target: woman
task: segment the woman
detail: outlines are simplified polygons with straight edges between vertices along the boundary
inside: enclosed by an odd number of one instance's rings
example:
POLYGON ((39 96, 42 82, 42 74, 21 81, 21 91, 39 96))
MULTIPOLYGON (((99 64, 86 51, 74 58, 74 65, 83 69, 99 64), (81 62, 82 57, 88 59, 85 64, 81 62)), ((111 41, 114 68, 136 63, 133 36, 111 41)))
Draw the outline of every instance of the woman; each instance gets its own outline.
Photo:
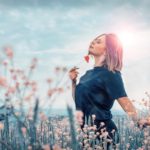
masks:
POLYGON ((115 124, 112 119, 111 109, 116 99, 118 102, 124 110, 133 120, 133 121, 137 123, 137 113, 135 108, 128 97, 124 87, 124 84, 121 75, 121 70, 123 65, 122 61, 123 55, 123 51, 121 43, 118 38, 115 34, 102 34, 94 39, 91 43, 89 47, 89 55, 94 55, 95 63, 93 69, 88 70, 80 79, 78 85, 76 85, 76 80, 78 72, 76 67, 72 68, 69 73, 70 78, 72 81, 72 91, 73 97, 75 101, 76 107, 76 117, 82 129, 85 123, 85 119, 94 114, 96 117, 93 123, 97 126, 97 130, 100 126, 100 122, 104 122, 105 126, 110 138, 115 142, 119 142, 119 138, 115 141, 112 132, 114 129, 117 136, 118 135, 117 128, 115 124))

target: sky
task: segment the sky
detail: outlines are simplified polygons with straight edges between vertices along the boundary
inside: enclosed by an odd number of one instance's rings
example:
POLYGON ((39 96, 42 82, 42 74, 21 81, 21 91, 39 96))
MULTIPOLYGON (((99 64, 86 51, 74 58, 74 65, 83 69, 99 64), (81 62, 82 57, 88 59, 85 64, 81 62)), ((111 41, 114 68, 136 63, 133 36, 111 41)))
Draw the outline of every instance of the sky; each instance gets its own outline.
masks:
MULTIPOLYGON (((124 66, 122 72, 122 74, 126 90, 129 98, 132 99, 138 100, 145 97, 145 91, 150 92, 150 49, 149 39, 150 33, 150 13, 149 9, 150 5, 150 0, 82 0, 78 1, 70 0, 28 0, 24 1, 16 0, 0 0, 0 48, 3 49, 3 46, 10 45, 13 47, 15 55, 15 62, 16 66, 27 67, 32 57, 37 57, 39 60, 39 65, 37 71, 33 77, 38 80, 41 88, 40 94, 44 94, 45 82, 45 78, 52 76, 56 77, 53 73, 53 68, 58 65, 62 66, 66 66, 69 68, 77 64, 79 65, 81 70, 85 68, 85 64, 82 63, 82 59, 85 54, 87 54, 87 50, 90 42, 97 36, 103 33, 116 33, 122 41, 124 49, 123 62, 124 66)), ((74 103, 71 96, 71 91, 69 90, 62 95, 58 96, 54 106, 60 108, 65 107, 66 103, 66 99, 73 105, 74 103)), ((116 102, 114 109, 120 109, 116 102)), ((71 83, 67 80, 66 84, 68 85, 71 83)))

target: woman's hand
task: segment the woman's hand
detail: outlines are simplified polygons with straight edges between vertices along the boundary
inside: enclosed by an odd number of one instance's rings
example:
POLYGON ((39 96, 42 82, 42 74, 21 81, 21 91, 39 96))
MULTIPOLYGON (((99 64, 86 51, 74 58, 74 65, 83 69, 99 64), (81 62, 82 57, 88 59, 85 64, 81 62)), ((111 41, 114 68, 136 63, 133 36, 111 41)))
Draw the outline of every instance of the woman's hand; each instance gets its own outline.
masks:
POLYGON ((139 119, 137 123, 138 127, 143 128, 149 126, 150 126, 150 118, 147 118, 143 119, 139 119))
POLYGON ((75 115, 77 122, 81 125, 83 125, 83 115, 84 115, 82 111, 81 110, 77 110, 75 113, 75 115))
POLYGON ((74 82, 75 84, 78 74, 80 73, 76 70, 80 68, 74 67, 69 71, 69 76, 73 83, 74 82))

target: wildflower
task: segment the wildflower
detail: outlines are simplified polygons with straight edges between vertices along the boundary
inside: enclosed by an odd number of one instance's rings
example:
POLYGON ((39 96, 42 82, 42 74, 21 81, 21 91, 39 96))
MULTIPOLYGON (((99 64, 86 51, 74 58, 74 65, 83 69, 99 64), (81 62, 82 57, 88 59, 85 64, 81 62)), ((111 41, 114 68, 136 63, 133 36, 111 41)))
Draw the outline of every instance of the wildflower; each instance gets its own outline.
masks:
POLYGON ((84 124, 84 128, 88 128, 88 125, 86 124, 84 124))
POLYGON ((94 132, 90 132, 89 135, 89 139, 93 139, 94 136, 94 132))
POLYGON ((4 60, 3 63, 3 64, 6 68, 8 65, 8 60, 4 60))
POLYGON ((85 134, 84 133, 83 138, 87 138, 88 136, 89 135, 85 134))
POLYGON ((4 50, 5 53, 8 58, 12 59, 14 55, 13 50, 9 47, 5 47, 4 50))
POLYGON ((28 146, 28 150, 32 150, 32 146, 28 146))
POLYGON ((86 138, 83 142, 84 144, 88 143, 88 140, 86 138))
POLYGON ((115 132, 115 129, 114 129, 110 132, 113 133, 115 132))
POLYGON ((11 74, 12 74, 16 71, 12 68, 9 70, 11 74))
POLYGON ((0 122, 0 130, 3 130, 4 126, 4 124, 0 122))
POLYGON ((92 147, 88 147, 88 150, 93 150, 93 148, 92 147))
POLYGON ((94 120, 96 119, 96 115, 94 113, 92 116, 93 121, 94 120))
POLYGON ((52 79, 50 78, 48 78, 47 81, 48 84, 52 83, 52 79))
POLYGON ((123 135, 122 140, 122 142, 125 142, 125 138, 126 139, 123 135))
POLYGON ((67 86, 67 89, 71 89, 71 87, 69 86, 67 86))
POLYGON ((24 99, 28 101, 31 100, 31 99, 34 94, 32 91, 31 94, 30 92, 27 96, 26 95, 24 99))
POLYGON ((30 82, 29 81, 25 81, 24 84, 26 87, 30 85, 30 82))
POLYGON ((150 141, 150 136, 149 137, 148 135, 147 140, 150 141))
POLYGON ((65 90, 63 88, 59 88, 56 90, 60 93, 61 93, 65 90))
POLYGON ((102 139, 103 137, 103 135, 101 133, 99 137, 102 139))
POLYGON ((39 116, 40 114, 40 119, 43 121, 47 120, 47 116, 42 112, 40 112, 39 116))
POLYGON ((5 94, 5 97, 9 97, 10 92, 9 94, 8 92, 8 90, 5 94))
POLYGON ((134 121, 130 121, 129 124, 130 127, 133 128, 135 124, 134 121))
POLYGON ((100 127, 102 127, 106 124, 104 122, 100 122, 100 127))
POLYGON ((37 58, 33 58, 31 64, 30 68, 31 70, 35 69, 35 68, 37 64, 38 59, 37 58))
POLYGON ((145 130, 144 135, 145 136, 147 136, 145 137, 149 136, 149 132, 146 132, 145 130))
POLYGON ((18 69, 16 69, 16 73, 19 74, 23 73, 22 72, 22 70, 18 69))
POLYGON ((89 148, 90 146, 89 142, 88 144, 87 142, 85 145, 85 148, 89 148))
POLYGON ((21 79, 23 80, 27 80, 27 78, 24 74, 21 79))
POLYGON ((102 133, 102 136, 106 138, 108 136, 108 132, 106 131, 102 133))
POLYGON ((99 136, 101 134, 98 132, 96 132, 96 135, 99 136))
POLYGON ((43 146, 43 150, 50 150, 50 146, 47 144, 43 146))
POLYGON ((81 130, 81 128, 77 128, 77 132, 80 132, 81 130))
POLYGON ((80 144, 78 145, 83 146, 83 143, 81 142, 78 143, 80 144))
POLYGON ((17 116, 20 116, 20 113, 19 112, 15 112, 16 117, 17 116))
POLYGON ((16 92, 16 87, 12 87, 14 86, 10 87, 9 87, 7 91, 8 93, 13 94, 16 92))
POLYGON ((66 69, 68 68, 64 67, 62 68, 63 72, 66 72, 68 70, 66 69))
POLYGON ((97 126, 95 124, 93 127, 94 132, 95 131, 97 130, 97 126))
POLYGON ((37 82, 33 81, 30 83, 32 87, 32 91, 35 92, 37 91, 37 82))
POLYGON ((15 82, 17 79, 17 75, 13 75, 12 78, 15 82))
POLYGON ((5 87, 7 87, 7 79, 5 77, 1 76, 0 77, 0 86, 5 87))
POLYGON ((89 55, 85 55, 87 56, 84 56, 85 61, 88 63, 89 63, 89 55))
POLYGON ((105 132, 106 130, 106 128, 102 128, 101 130, 100 128, 101 133, 105 132))
POLYGON ((55 144, 53 147, 53 150, 62 150, 59 146, 55 144))
POLYGON ((130 136, 129 135, 129 139, 132 139, 134 137, 130 136))
POLYGON ((148 106, 147 100, 146 102, 145 100, 144 106, 148 106))
POLYGON ((27 115, 28 120, 33 120, 33 116, 30 114, 27 115))
POLYGON ((54 91, 51 89, 49 89, 47 93, 48 97, 51 97, 54 91))
POLYGON ((56 67, 55 68, 55 72, 57 73, 62 69, 58 66, 56 67))
POLYGON ((35 92, 37 91, 37 87, 35 85, 33 88, 32 86, 32 91, 35 92))
POLYGON ((127 143, 126 146, 128 149, 130 147, 130 143, 127 143))
POLYGON ((34 81, 30 82, 30 83, 32 87, 37 86, 37 82, 35 81, 34 81))
POLYGON ((104 149, 100 146, 96 146, 96 149, 98 150, 102 150, 104 149))
POLYGON ((112 143, 113 140, 111 139, 107 139, 108 144, 109 143, 112 143))
POLYGON ((140 147, 136 150, 145 150, 141 147, 140 147))
POLYGON ((19 81, 18 83, 17 81, 15 84, 16 89, 18 89, 20 85, 19 81))
POLYGON ((22 127, 21 130, 24 136, 26 133, 26 128, 24 127, 22 127))
POLYGON ((149 142, 146 140, 144 140, 144 143, 147 144, 149 142))

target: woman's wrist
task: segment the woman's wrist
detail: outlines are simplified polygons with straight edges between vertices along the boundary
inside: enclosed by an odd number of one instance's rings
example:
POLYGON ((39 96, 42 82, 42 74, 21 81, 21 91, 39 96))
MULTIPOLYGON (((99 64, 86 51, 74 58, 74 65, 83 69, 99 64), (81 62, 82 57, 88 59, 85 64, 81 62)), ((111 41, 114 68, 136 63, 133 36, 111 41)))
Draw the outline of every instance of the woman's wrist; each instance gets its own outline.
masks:
POLYGON ((77 84, 76 83, 76 79, 73 79, 72 82, 73 85, 77 84))

